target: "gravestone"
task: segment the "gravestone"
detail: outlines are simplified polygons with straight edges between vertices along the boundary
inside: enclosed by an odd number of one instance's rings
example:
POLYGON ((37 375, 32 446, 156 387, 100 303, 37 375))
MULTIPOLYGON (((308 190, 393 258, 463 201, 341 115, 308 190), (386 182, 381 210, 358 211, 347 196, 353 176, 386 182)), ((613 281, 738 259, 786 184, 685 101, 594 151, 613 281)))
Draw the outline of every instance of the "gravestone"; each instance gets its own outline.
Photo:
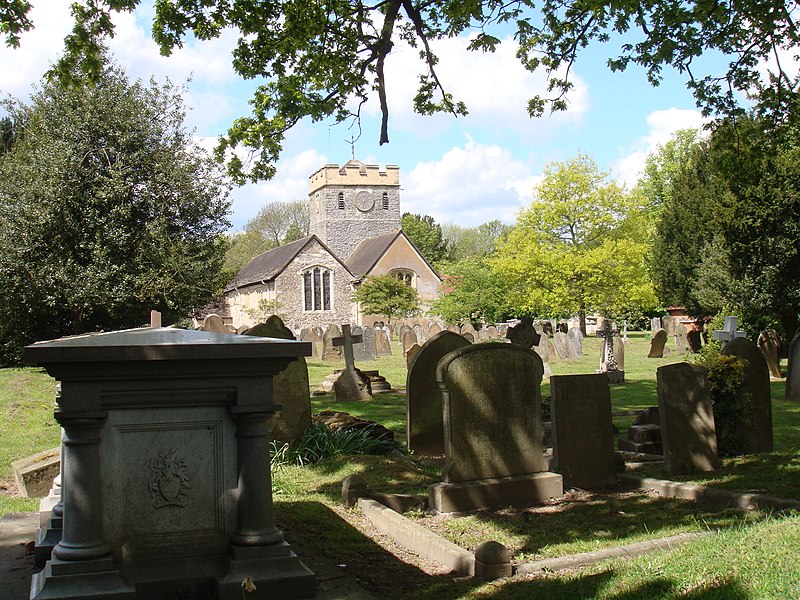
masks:
POLYGON ((789 345, 788 354, 787 371, 785 391, 785 401, 800 401, 800 329, 798 329, 789 345))
POLYGON ((506 338, 511 342, 526 348, 532 348, 540 343, 541 334, 534 327, 532 321, 529 317, 523 317, 518 324, 508 329, 506 333, 506 338))
POLYGON ((558 375, 550 378, 552 398, 551 405, 551 422, 553 445, 553 460, 551 467, 562 475, 565 488, 575 487, 584 489, 614 485, 616 479, 610 391, 607 377, 603 374, 558 375))
POLYGON ((58 598, 217 598, 227 600, 241 599, 243 578, 250 577, 257 589, 287 597, 313 597, 316 588, 313 573, 298 559, 275 524, 272 506, 268 416, 279 408, 273 402, 273 377, 299 356, 308 355, 308 345, 303 342, 165 328, 148 328, 75 337, 30 345, 23 350, 26 363, 40 365, 62 385, 55 414, 63 433, 63 533, 44 569, 33 575, 30 599, 58 598))
POLYGON ((301 341, 309 342, 311 345, 311 353, 309 358, 314 359, 319 359, 318 343, 315 339, 316 336, 311 328, 303 328, 298 336, 301 341))
POLYGON ((418 340, 416 334, 410 328, 403 331, 401 339, 402 349, 404 356, 406 355, 408 351, 413 345, 418 344, 418 340))
POLYGON ((746 332, 738 330, 738 316, 726 316, 724 319, 724 326, 722 330, 716 330, 712 332, 712 338, 723 343, 724 344, 734 339, 739 338, 746 337, 746 332))
POLYGON ((674 336, 676 333, 676 328, 677 318, 668 315, 661 318, 664 330, 666 331, 668 336, 674 336))
POLYGON ((22 497, 39 498, 47 496, 53 484, 60 471, 60 447, 56 447, 35 454, 11 463, 12 470, 17 487, 22 497))
POLYGON ((669 475, 686 474, 698 471, 704 472, 715 470, 719 465, 714 417, 705 369, 697 365, 686 363, 678 363, 657 368, 657 389, 662 443, 665 469, 669 475))
POLYGON ((391 345, 388 331, 384 328, 375 328, 375 338, 376 356, 391 356, 392 354, 391 345))
POLYGON ((541 325, 538 324, 534 326, 540 337, 537 344, 535 344, 533 348, 545 363, 549 362, 551 359, 550 346, 548 337, 541 325))
POLYGON ((342 336, 341 332, 338 326, 330 324, 323 334, 322 339, 322 361, 334 361, 342 359, 342 350, 341 346, 335 346, 333 340, 342 336))
POLYGON ((468 331, 469 332, 462 333, 462 337, 463 337, 469 341, 471 343, 475 343, 476 339, 474 334, 468 331))
POLYGON ((221 316, 211 313, 205 317, 201 329, 204 331, 215 333, 228 333, 228 331, 221 316))
POLYGON ((525 505, 561 496, 563 492, 562 476, 547 472, 547 463, 543 454, 540 387, 543 371, 542 361, 536 353, 514 344, 482 344, 466 346, 449 353, 440 360, 437 369, 437 379, 442 390, 446 460, 442 472, 443 482, 429 486, 429 506, 439 512, 450 513, 496 506, 525 505))
POLYGON ((367 353, 364 342, 363 333, 363 328, 357 325, 353 325, 351 328, 351 334, 355 340, 357 338, 361 340, 361 341, 353 343, 353 355, 354 361, 361 362, 365 362, 367 360, 367 353))
POLYGON ((735 433, 739 449, 742 455, 773 451, 773 432, 769 373, 765 360, 756 345, 746 337, 736 337, 724 345, 721 352, 725 355, 737 356, 747 361, 744 372, 744 381, 742 389, 745 411, 735 428, 735 433))
POLYGON ((624 347, 619 339, 619 331, 612 328, 610 321, 604 320, 605 326, 601 333, 604 340, 601 349, 601 360, 599 372, 606 373, 610 383, 624 383, 624 371, 617 362, 616 356, 617 352, 623 353, 621 357, 624 361, 624 347))
POLYGON ((501 337, 496 326, 491 325, 485 328, 487 337, 490 340, 496 340, 501 339, 501 337))
POLYGON ((441 331, 430 338, 420 349, 409 364, 406 386, 407 394, 407 446, 409 450, 424 456, 439 456, 444 454, 444 432, 441 390, 436 379, 436 370, 439 360, 447 354, 470 343, 458 334, 448 331, 441 331))
MULTIPOLYGON (((283 443, 289 443, 299 440, 311 424, 311 412, 308 370, 305 358, 301 356, 273 378, 273 394, 275 401, 282 408, 269 419, 270 438, 283 443)), ((267 320, 244 331, 243 335, 289 340, 295 340, 294 336, 277 315, 271 315, 267 320)))
POLYGON ((414 359, 416 355, 419 351, 421 347, 419 344, 415 343, 405 352, 406 362, 407 368, 409 368, 414 359))
POLYGON ((615 330, 612 341, 613 345, 614 357, 618 369, 623 372, 625 371, 625 346, 623 341, 619 334, 619 330, 615 330))
POLYGON ((155 328, 160 328, 162 325, 162 315, 160 311, 154 310, 150 310, 150 327, 155 328))
POLYGON ((580 360, 583 355, 583 350, 582 346, 583 336, 579 328, 572 328, 567 332, 568 342, 568 354, 570 359, 575 360, 580 360))
POLYGON ((664 350, 668 337, 666 330, 662 329, 658 329, 653 335, 650 345, 650 349, 647 358, 662 358, 664 354, 664 350))
POLYGON ((466 323, 461 326, 461 335, 473 342, 477 341, 477 331, 471 323, 466 323))
POLYGON ((415 324, 412 329, 415 335, 416 335, 417 343, 422 344, 426 340, 424 329, 420 324, 415 324))
POLYGON ((654 333, 658 331, 660 329, 662 329, 662 322, 661 317, 653 317, 650 324, 651 326, 651 332, 654 333))
POLYGON ((454 325, 450 325, 446 327, 446 330, 456 333, 460 335, 461 331, 461 327, 459 325, 455 324, 454 325))
POLYGON ((364 351, 364 361, 373 361, 377 358, 376 337, 376 330, 372 327, 364 327, 362 333, 362 344, 364 351))
POLYGON ((559 359, 566 360, 571 358, 568 345, 568 338, 567 334, 557 330, 553 337, 553 344, 559 359))
POLYGON ((781 344, 780 337, 775 329, 770 329, 760 333, 757 344, 767 364, 771 377, 780 379, 783 376, 780 368, 780 355, 779 355, 781 344))
POLYGON ((371 389, 369 385, 369 379, 356 369, 353 353, 354 344, 362 343, 363 339, 361 335, 352 335, 350 324, 342 324, 341 329, 342 337, 332 339, 333 345, 341 348, 345 362, 345 366, 333 383, 333 391, 337 402, 365 401, 371 399, 371 389))
POLYGON ((431 324, 431 325, 428 332, 428 339, 429 339, 438 333, 442 331, 442 329, 441 325, 435 322, 431 324))
POLYGON ((679 354, 683 354, 691 352, 687 337, 687 333, 685 327, 680 323, 676 325, 675 341, 676 345, 676 352, 679 354))
POLYGON ((702 341, 701 332, 696 329, 690 329, 686 334, 686 338, 690 352, 693 353, 699 353, 702 348, 702 341))

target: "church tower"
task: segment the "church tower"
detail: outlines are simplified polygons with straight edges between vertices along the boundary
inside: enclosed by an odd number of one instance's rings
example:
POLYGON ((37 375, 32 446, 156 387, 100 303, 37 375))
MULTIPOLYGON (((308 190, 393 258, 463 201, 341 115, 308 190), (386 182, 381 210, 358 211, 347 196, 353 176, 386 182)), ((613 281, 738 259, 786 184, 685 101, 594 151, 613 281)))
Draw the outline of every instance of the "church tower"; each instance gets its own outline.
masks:
POLYGON ((385 172, 380 170, 378 165, 368 165, 356 160, 350 160, 341 167, 337 164, 327 164, 310 176, 309 206, 310 222, 310 233, 315 235, 327 245, 341 260, 346 261, 353 251, 363 240, 389 233, 394 233, 400 229, 399 178, 399 166, 387 164, 385 172))

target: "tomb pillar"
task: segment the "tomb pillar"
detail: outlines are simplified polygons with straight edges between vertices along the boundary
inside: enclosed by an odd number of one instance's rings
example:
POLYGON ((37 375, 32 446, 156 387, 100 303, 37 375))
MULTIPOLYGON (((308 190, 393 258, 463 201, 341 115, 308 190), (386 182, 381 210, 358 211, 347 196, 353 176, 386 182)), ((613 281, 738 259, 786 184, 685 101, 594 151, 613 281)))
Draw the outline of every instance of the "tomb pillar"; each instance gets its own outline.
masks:
POLYGON ((88 418, 82 417, 76 418, 65 415, 57 409, 56 418, 63 429, 63 455, 62 472, 64 483, 62 490, 63 514, 63 524, 61 541, 53 548, 53 555, 62 560, 71 561, 90 560, 110 555, 110 547, 104 540, 101 515, 101 500, 99 446, 101 435, 100 431, 105 419, 105 415, 88 418))
POLYGON ((269 436, 268 419, 272 413, 262 412, 231 412, 237 428, 238 482, 237 530, 230 540, 233 544, 247 546, 260 546, 276 544, 283 540, 283 533, 274 524, 269 451, 269 436))

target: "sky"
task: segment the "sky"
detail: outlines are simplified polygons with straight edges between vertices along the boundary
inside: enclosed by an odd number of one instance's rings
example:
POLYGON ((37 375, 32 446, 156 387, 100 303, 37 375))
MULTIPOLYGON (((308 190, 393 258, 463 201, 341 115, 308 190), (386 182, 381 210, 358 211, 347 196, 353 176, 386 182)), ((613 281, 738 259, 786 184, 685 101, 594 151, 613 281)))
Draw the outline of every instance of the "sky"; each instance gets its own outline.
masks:
MULTIPOLYGON (((614 50, 595 45, 580 54, 573 68, 574 85, 568 111, 536 119, 527 117, 527 100, 544 90, 545 76, 525 71, 516 58, 514 40, 504 39, 495 53, 466 52, 467 38, 453 38, 432 45, 439 58, 438 74, 447 90, 468 106, 468 117, 414 115, 411 104, 420 67, 417 51, 397 43, 387 61, 390 143, 379 146, 379 111, 377 101, 370 101, 362 111, 361 135, 354 145, 355 158, 365 163, 400 166, 401 211, 433 216, 437 222, 472 227, 496 218, 513 225, 518 211, 532 201, 534 188, 548 163, 572 159, 579 153, 589 156, 623 186, 634 185, 648 155, 680 128, 699 127, 704 121, 683 81, 676 73, 667 72, 660 87, 650 87, 641 68, 633 67, 622 73, 611 73, 604 64, 614 50)), ((189 109, 186 125, 209 149, 237 117, 249 114, 248 102, 255 84, 238 78, 231 66, 231 54, 237 34, 227 31, 218 40, 188 43, 168 57, 162 57, 149 35, 153 8, 144 0, 142 8, 115 16, 116 36, 108 43, 115 59, 133 79, 166 78, 188 85, 185 101, 189 109)), ((239 231, 268 202, 306 199, 309 176, 328 162, 342 164, 351 158, 350 138, 359 133, 348 124, 302 122, 288 134, 274 180, 232 190, 231 232, 239 231)), ((38 0, 30 14, 36 28, 22 36, 19 50, 0 45, 0 94, 26 100, 52 62, 59 56, 72 21, 67 0, 38 0)))

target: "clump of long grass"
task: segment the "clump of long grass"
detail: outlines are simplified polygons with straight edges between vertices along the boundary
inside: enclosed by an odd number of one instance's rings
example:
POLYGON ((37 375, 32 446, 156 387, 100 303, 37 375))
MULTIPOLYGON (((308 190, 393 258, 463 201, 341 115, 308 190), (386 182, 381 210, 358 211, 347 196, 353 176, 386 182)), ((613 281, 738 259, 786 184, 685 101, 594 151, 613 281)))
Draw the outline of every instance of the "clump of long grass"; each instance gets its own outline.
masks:
POLYGON ((315 424, 308 429, 299 440, 290 444, 272 441, 270 451, 270 462, 273 469, 286 465, 295 465, 302 466, 319 462, 334 456, 372 455, 384 455, 400 448, 395 442, 385 439, 377 439, 371 436, 371 427, 356 429, 347 429, 333 430, 323 424, 315 424))

